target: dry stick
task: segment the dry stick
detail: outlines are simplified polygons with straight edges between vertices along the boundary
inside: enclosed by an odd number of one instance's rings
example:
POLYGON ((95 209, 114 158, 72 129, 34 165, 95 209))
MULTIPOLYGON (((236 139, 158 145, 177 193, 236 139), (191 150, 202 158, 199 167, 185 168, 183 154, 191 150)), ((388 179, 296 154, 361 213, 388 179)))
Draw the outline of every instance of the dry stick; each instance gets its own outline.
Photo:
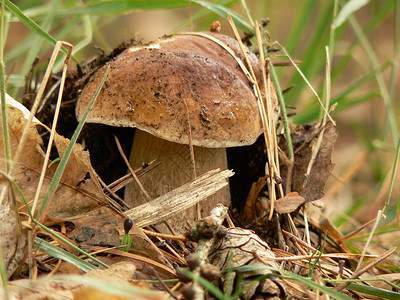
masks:
POLYGON ((321 131, 318 137, 316 146, 313 152, 309 162, 305 176, 305 180, 303 184, 303 188, 305 187, 308 182, 308 178, 311 172, 312 167, 314 163, 319 152, 320 147, 321 147, 325 130, 325 128, 327 121, 328 111, 330 103, 330 97, 331 87, 330 74, 331 72, 329 54, 329 48, 330 47, 326 46, 326 81, 326 86, 327 84, 326 91, 326 98, 324 111, 325 111, 320 127, 321 127, 321 131))
POLYGON ((377 214, 376 220, 374 225, 372 229, 365 245, 363 249, 362 254, 357 266, 356 271, 357 272, 361 267, 362 262, 365 256, 369 245, 381 219, 383 214, 382 210, 379 210, 377 214))
POLYGON ((51 74, 52 68, 55 63, 56 58, 59 51, 56 51, 57 47, 61 47, 62 43, 69 44, 67 43, 58 41, 56 45, 56 49, 54 50, 43 78, 38 91, 36 95, 34 103, 30 111, 30 114, 26 123, 20 140, 12 163, 10 171, 10 175, 12 175, 15 167, 15 165, 18 160, 24 145, 26 141, 27 135, 34 116, 40 103, 40 100, 44 92, 46 85, 51 74))
POLYGON ((131 166, 123 150, 117 137, 114 135, 115 140, 119 151, 127 166, 133 177, 139 186, 141 190, 145 195, 149 202, 150 201, 152 200, 150 196, 145 189, 137 176, 131 166))
MULTIPOLYGON (((396 247, 391 249, 386 252, 380 257, 375 260, 369 262, 362 268, 358 268, 349 279, 356 279, 373 267, 384 260, 392 254, 397 248, 396 247)), ((342 290, 348 286, 351 282, 344 282, 339 284, 339 285, 335 287, 335 290, 340 292, 342 290)))
POLYGON ((141 230, 147 235, 158 237, 164 239, 169 239, 179 241, 187 241, 187 238, 184 236, 173 235, 161 233, 156 232, 144 229, 141 230))
MULTIPOLYGON (((188 135, 190 154, 192 164, 193 178, 194 179, 196 179, 196 166, 194 152, 192 137, 192 133, 191 126, 190 117, 186 100, 184 98, 183 101, 185 106, 185 110, 187 118, 188 131, 188 135)), ((201 208, 200 203, 196 203, 196 207, 197 217, 199 219, 201 219, 201 208)))
POLYGON ((271 122, 274 117, 273 116, 271 104, 271 98, 270 87, 267 82, 265 62, 261 36, 258 23, 256 20, 256 33, 260 56, 264 85, 265 94, 267 98, 267 109, 265 106, 263 99, 259 99, 259 107, 261 108, 260 113, 262 117, 263 124, 264 130, 264 136, 267 149, 268 162, 269 168, 270 187, 271 203, 269 218, 271 220, 273 214, 275 201, 276 197, 275 192, 275 181, 274 179, 277 172, 275 161, 276 157, 274 153, 277 148, 272 137, 274 134, 272 130, 271 126, 275 126, 271 122))
POLYGON ((177 297, 169 288, 161 278, 154 268, 152 267, 150 267, 150 269, 153 273, 159 282, 168 293, 170 296, 176 300, 177 300, 181 299, 177 297))
MULTIPOLYGON (((133 181, 134 181, 134 179, 131 173, 128 173, 108 185, 108 187, 112 192, 116 192, 118 191, 129 183, 133 181)), ((148 163, 146 167, 140 167, 134 170, 135 174, 138 174, 138 178, 139 177, 159 165, 161 163, 153 164, 157 161, 155 159, 148 163), (140 174, 137 173, 141 172, 140 173, 140 174)))
MULTIPOLYGON (((369 227, 375 223, 376 222, 376 218, 373 218, 375 219, 369 221, 363 225, 352 232, 344 236, 339 240, 338 239, 338 243, 342 243, 348 239, 351 238, 359 233, 363 230, 369 227)), ((387 217, 383 215, 384 220, 387 217)))
MULTIPOLYGON (((64 62, 62 74, 56 107, 48 144, 44 161, 42 167, 38 184, 34 198, 31 210, 32 215, 34 215, 36 207, 37 206, 41 190, 45 176, 54 139, 56 132, 56 127, 60 111, 61 104, 64 86, 68 67, 70 58, 72 51, 73 46, 68 43, 58 41, 53 53, 57 56, 60 50, 63 45, 68 49, 68 52, 64 62)), ((52 68, 54 66, 50 65, 48 66, 52 68)), ((31 220, 28 221, 31 222, 31 220)))
MULTIPOLYGON (((266 140, 266 144, 268 151, 268 158, 270 162, 270 166, 271 170, 269 173, 271 179, 270 182, 271 186, 270 190, 271 194, 270 198, 271 202, 271 207, 269 219, 272 219, 274 201, 276 200, 274 175, 278 173, 274 161, 275 156, 271 148, 271 144, 270 140, 271 130, 268 125, 267 118, 260 88, 257 83, 256 77, 254 73, 253 69, 246 54, 244 46, 241 40, 237 29, 230 15, 228 13, 228 20, 241 49, 248 67, 248 69, 252 77, 253 81, 253 87, 255 90, 255 94, 257 98, 259 106, 261 109, 260 114, 263 122, 264 130, 264 137, 266 140)), ((255 29, 258 29, 257 33, 258 40, 260 46, 261 39, 258 24, 255 29)), ((265 64, 264 67, 264 77, 265 79, 265 64)), ((260 52, 262 54, 262 47, 260 52)))
POLYGON ((128 206, 123 199, 119 197, 116 193, 111 190, 108 186, 94 170, 92 166, 91 168, 95 176, 95 178, 100 184, 103 188, 102 187, 102 191, 108 201, 109 201, 112 199, 112 205, 115 205, 121 212, 129 208, 128 206), (110 197, 105 195, 105 192, 107 192, 112 196, 119 201, 121 202, 119 203, 118 203, 113 199, 110 197))

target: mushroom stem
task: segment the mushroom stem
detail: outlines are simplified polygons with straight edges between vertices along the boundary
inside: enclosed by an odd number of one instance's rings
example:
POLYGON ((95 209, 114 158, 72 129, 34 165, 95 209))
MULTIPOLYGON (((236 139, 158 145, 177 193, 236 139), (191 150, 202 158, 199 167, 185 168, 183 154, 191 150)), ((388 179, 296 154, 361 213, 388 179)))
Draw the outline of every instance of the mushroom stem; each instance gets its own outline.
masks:
MULTIPOLYGON (((133 169, 140 167, 144 162, 148 162, 154 159, 161 163, 154 170, 142 175, 140 180, 145 189, 153 199, 182 185, 194 179, 192 161, 190 155, 190 149, 188 145, 179 144, 171 142, 158 138, 140 130, 136 130, 130 157, 130 163, 133 169)), ((210 170, 218 168, 223 170, 227 168, 226 150, 222 148, 207 148, 194 146, 194 152, 197 176, 210 170)), ((229 188, 228 186, 200 203, 202 217, 208 215, 218 202, 226 205, 230 205, 230 197, 229 188)), ((192 207, 184 212, 176 215, 169 223, 179 233, 183 233, 187 223, 192 224, 197 218, 196 207, 192 207)), ((133 207, 135 207, 148 201, 136 182, 132 182, 126 186, 125 195, 125 201, 133 207)))

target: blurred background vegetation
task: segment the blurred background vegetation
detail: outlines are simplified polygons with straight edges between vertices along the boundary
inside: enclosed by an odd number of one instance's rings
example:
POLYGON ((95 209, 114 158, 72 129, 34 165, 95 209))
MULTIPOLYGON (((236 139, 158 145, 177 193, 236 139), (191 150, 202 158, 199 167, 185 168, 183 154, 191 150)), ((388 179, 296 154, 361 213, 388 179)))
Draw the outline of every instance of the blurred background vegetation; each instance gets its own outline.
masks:
MULTIPOLYGON (((122 42, 134 38, 146 42, 177 31, 196 31, 207 30, 213 21, 218 20, 222 23, 222 33, 233 36, 231 29, 225 18, 227 11, 232 11, 243 17, 240 27, 246 30, 245 21, 251 24, 250 16, 255 20, 270 19, 267 28, 271 42, 278 41, 294 59, 299 61, 299 66, 319 94, 323 97, 326 61, 325 45, 332 44, 331 103, 338 103, 332 114, 337 122, 338 138, 334 151, 335 173, 329 181, 326 189, 327 195, 323 200, 326 205, 326 214, 334 219, 337 226, 350 229, 372 219, 387 199, 390 183, 394 183, 390 209, 386 210, 387 218, 383 233, 390 233, 391 243, 400 245, 394 231, 398 227, 396 221, 396 203, 399 199, 399 179, 391 177, 397 142, 400 104, 398 100, 400 85, 396 85, 398 78, 398 47, 399 25, 398 0, 353 1, 360 7, 331 34, 332 25, 336 15, 348 1, 287 0, 275 1, 241 0, 197 1, 169 0, 128 1, 27 0, 10 2, 6 0, 5 23, 5 55, 7 92, 18 100, 21 96, 25 78, 37 56, 42 62, 36 65, 43 69, 53 47, 48 36, 37 30, 31 19, 56 40, 66 40, 74 45, 74 56, 77 62, 93 57, 102 49, 107 53, 122 42)), ((296 85, 284 95, 286 104, 295 107, 287 109, 294 124, 318 121, 320 117, 320 107, 315 97, 296 70, 292 67, 276 67, 282 89, 296 85)), ((271 52, 272 62, 289 61, 279 52, 271 52)), ((70 66, 75 68, 75 61, 70 66)))

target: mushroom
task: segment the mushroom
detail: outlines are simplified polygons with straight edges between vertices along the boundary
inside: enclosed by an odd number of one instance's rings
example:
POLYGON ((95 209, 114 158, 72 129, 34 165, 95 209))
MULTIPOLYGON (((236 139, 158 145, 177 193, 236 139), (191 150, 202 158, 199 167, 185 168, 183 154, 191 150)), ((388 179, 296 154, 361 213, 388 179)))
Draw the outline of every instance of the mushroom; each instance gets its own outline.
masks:
MULTIPOLYGON (((193 179, 193 171, 189 142, 192 141, 197 175, 216 168, 227 169, 226 148, 253 144, 262 132, 262 126, 257 103, 253 87, 235 59, 216 39, 230 48, 244 64, 244 57, 236 40, 224 35, 209 32, 205 34, 201 33, 190 33, 167 36, 148 44, 131 47, 123 52, 93 75, 79 97, 76 110, 77 118, 81 118, 101 81, 108 64, 110 68, 108 76, 86 122, 136 128, 130 159, 130 163, 133 169, 156 158, 161 164, 157 168, 140 177, 140 181, 149 194, 154 198, 175 188, 193 179)), ((217 203, 230 204, 229 187, 201 203, 202 215, 208 214, 217 203)), ((133 182, 126 187, 125 200, 129 205, 136 206, 148 201, 137 184, 133 182)), ((179 232, 187 223, 196 219, 196 211, 194 206, 170 221, 179 232)), ((261 67, 256 56, 246 48, 247 55, 260 84, 262 83, 261 67)))

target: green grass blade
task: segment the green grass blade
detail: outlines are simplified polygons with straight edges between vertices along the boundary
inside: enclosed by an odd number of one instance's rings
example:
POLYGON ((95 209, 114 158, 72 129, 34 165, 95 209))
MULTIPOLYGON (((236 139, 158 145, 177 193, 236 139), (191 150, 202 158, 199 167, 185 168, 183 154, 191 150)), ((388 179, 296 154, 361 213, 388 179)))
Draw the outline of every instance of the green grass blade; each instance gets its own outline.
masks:
MULTIPOLYGON (((208 14, 209 14, 209 9, 205 8, 193 14, 192 19, 193 22, 198 20, 204 17, 208 14)), ((189 26, 190 22, 190 21, 188 18, 187 20, 183 22, 178 26, 171 31, 171 34, 175 33, 179 31, 188 26, 189 26)), ((220 0, 213 3, 219 5, 226 6, 235 1, 233 0, 220 0)))
POLYGON ((332 24, 333 27, 336 28, 340 27, 348 18, 350 16, 361 8, 368 4, 371 0, 351 0, 345 3, 345 4, 340 11, 335 19, 332 24))
MULTIPOLYGON (((348 97, 350 94, 360 89, 371 80, 375 77, 377 73, 386 70, 391 64, 387 63, 367 74, 361 78, 352 83, 342 92, 331 100, 331 105, 339 103, 333 114, 355 105, 359 103, 368 101, 373 99, 377 96, 376 93, 372 93, 358 97, 353 99, 348 97)), ((308 123, 314 121, 318 117, 319 113, 319 105, 313 101, 309 106, 305 108, 297 115, 292 118, 293 122, 299 124, 308 123)))
POLYGON ((351 290, 380 298, 381 299, 400 300, 400 293, 398 293, 370 286, 353 283, 350 283, 346 288, 349 290, 351 290))
POLYGON ((45 195, 39 210, 37 218, 40 218, 44 211, 51 196, 60 182, 63 173, 67 164, 67 162, 80 133, 91 109, 100 92, 108 74, 109 67, 108 67, 102 80, 100 85, 97 90, 86 111, 78 125, 74 133, 56 170, 54 174, 53 178, 47 191, 45 195))
MULTIPOLYGON (((32 67, 33 63, 38 56, 40 56, 40 52, 42 45, 45 41, 42 37, 38 35, 34 35, 34 39, 33 39, 32 43, 25 54, 24 65, 19 73, 23 76, 27 74, 32 67)), ((55 20, 56 20, 56 16, 55 12, 59 3, 61 3, 57 0, 51 3, 48 9, 48 13, 45 17, 41 24, 39 25, 43 30, 47 31, 54 26, 55 20)))
POLYGON ((267 269, 274 272, 274 276, 286 278, 298 281, 306 285, 311 288, 318 290, 321 292, 330 296, 334 299, 343 300, 348 300, 353 299, 329 287, 324 286, 317 283, 310 279, 293 273, 285 270, 276 269, 269 267, 265 265, 254 265, 250 266, 245 266, 232 269, 234 271, 245 272, 249 272, 256 271, 262 269, 267 269))
POLYGON ((299 40, 301 37, 304 30, 307 26, 307 22, 309 22, 310 16, 310 12, 316 4, 316 0, 310 0, 303 4, 303 9, 299 13, 297 19, 293 24, 292 26, 292 30, 289 34, 287 39, 284 44, 286 49, 288 53, 292 55, 294 51, 295 47, 299 45, 299 40))
POLYGON ((38 248, 40 251, 48 255, 62 260, 70 263, 74 265, 80 269, 85 272, 87 272, 93 269, 96 269, 97 267, 82 259, 62 249, 51 244, 44 240, 37 237, 36 236, 34 243, 34 247, 38 248))
MULTIPOLYGON (((386 122, 385 127, 388 127, 392 136, 393 141, 397 141, 398 135, 397 124, 395 116, 394 117, 393 100, 390 96, 382 73, 376 73, 376 80, 381 92, 383 101, 385 105, 386 111, 386 116, 385 120, 386 122)), ((361 45, 364 49, 368 57, 371 62, 374 69, 379 69, 379 61, 377 55, 373 49, 372 45, 371 45, 361 27, 357 21, 354 16, 350 16, 349 21, 356 35, 359 40, 361 45)), ((384 136, 386 135, 384 131, 384 136)))
MULTIPOLYGON (((398 165, 399 158, 400 152, 400 136, 398 139, 393 165, 390 182, 387 199, 385 203, 385 206, 389 206, 395 182, 397 177, 396 176, 398 165)), ((398 205, 400 204, 398 203, 397 203, 398 205)))
MULTIPOLYGON (((57 44, 57 40, 50 35, 41 27, 29 17, 24 14, 16 5, 12 3, 8 0, 5 0, 4 2, 6 6, 13 14, 15 16, 24 24, 31 30, 37 34, 39 36, 43 38, 49 42, 53 45, 57 44)), ((67 49, 64 47, 62 47, 62 51, 66 54, 67 54, 67 49)), ((72 57, 77 63, 77 60, 72 56, 72 57)))
MULTIPOLYGON (((302 59, 301 70, 311 83, 315 77, 322 73, 325 68, 325 63, 326 59, 324 47, 329 41, 329 34, 330 22, 333 6, 331 5, 326 5, 321 12, 319 11, 317 20, 312 20, 313 24, 315 23, 315 30, 303 50, 301 54, 297 54, 297 56, 301 61, 302 59)), ((286 96, 286 104, 295 104, 300 97, 303 90, 307 86, 303 78, 296 72, 289 81, 289 82, 297 87, 286 96)), ((322 1, 320 5, 323 5, 322 1)))
POLYGON ((253 26, 245 19, 241 16, 235 12, 221 5, 211 3, 206 1, 196 0, 192 0, 192 3, 195 3, 207 8, 222 17, 226 19, 227 19, 227 14, 230 14, 236 26, 240 29, 248 33, 253 33, 251 34, 255 35, 255 30, 253 26))
POLYGON ((164 9, 183 7, 188 7, 188 0, 133 0, 129 1, 123 0, 113 0, 111 1, 105 1, 87 2, 86 4, 79 7, 68 8, 61 11, 60 14, 63 15, 77 15, 81 14, 98 15, 104 15, 123 14, 128 13, 134 11, 144 11, 164 9))
POLYGON ((10 169, 10 163, 11 155, 9 141, 9 137, 7 116, 6 95, 5 97, 6 92, 5 77, 6 76, 5 72, 4 53, 4 41, 5 43, 4 34, 4 22, 5 14, 4 16, 5 6, 4 2, 3 0, 1 6, 0 43, 0 85, 1 107, 2 129, 2 138, 4 139, 5 155, 7 161, 6 164, 8 173, 10 169))

